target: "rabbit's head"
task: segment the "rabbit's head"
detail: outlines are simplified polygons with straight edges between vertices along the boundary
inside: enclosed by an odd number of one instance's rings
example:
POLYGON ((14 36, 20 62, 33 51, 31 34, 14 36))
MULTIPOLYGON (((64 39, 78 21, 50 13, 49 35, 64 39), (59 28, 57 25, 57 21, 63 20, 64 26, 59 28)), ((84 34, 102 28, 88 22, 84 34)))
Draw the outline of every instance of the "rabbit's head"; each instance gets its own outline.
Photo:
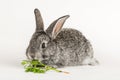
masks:
POLYGON ((26 55, 28 58, 28 59, 32 60, 34 59, 43 60, 50 57, 50 55, 53 55, 52 52, 49 52, 51 48, 55 47, 54 43, 55 44, 53 40, 55 39, 57 35, 60 31, 64 23, 69 16, 69 15, 64 16, 59 18, 52 23, 50 25, 47 29, 48 30, 44 31, 44 26, 42 18, 39 10, 37 9, 34 10, 34 11, 36 22, 36 30, 32 37, 32 39, 31 39, 28 47, 26 51, 26 55))

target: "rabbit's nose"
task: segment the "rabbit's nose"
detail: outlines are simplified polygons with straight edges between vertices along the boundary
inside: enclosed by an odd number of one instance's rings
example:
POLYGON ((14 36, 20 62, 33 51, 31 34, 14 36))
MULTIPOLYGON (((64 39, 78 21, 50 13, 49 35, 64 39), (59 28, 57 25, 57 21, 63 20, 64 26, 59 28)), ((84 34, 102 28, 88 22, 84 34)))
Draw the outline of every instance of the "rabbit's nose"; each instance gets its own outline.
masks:
POLYGON ((49 56, 46 55, 42 55, 43 58, 47 58, 49 56))
POLYGON ((31 53, 30 52, 29 57, 32 61, 33 60, 35 59, 35 54, 31 53))
POLYGON ((33 55, 31 55, 31 58, 34 59, 36 57, 33 55))

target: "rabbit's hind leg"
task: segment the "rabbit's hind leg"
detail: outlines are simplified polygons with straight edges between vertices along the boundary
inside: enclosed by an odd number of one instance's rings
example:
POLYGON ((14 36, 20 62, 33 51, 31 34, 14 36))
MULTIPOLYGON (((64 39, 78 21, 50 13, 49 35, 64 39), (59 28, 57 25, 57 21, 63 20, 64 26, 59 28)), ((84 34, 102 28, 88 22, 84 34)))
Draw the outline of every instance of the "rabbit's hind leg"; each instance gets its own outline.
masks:
POLYGON ((82 65, 89 65, 94 66, 99 64, 99 62, 94 58, 87 57, 83 60, 82 65))

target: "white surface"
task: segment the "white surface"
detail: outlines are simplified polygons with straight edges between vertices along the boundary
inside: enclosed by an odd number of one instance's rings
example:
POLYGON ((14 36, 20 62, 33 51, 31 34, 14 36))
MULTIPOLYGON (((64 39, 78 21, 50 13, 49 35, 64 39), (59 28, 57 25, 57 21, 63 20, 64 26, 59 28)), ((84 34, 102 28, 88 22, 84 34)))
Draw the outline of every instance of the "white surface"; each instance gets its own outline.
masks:
POLYGON ((0 0, 0 80, 53 80, 120 80, 120 27, 120 1, 118 0, 0 0), (47 26, 54 20, 61 16, 68 14, 71 16, 67 21, 64 26, 64 27, 68 27, 75 28, 81 31, 91 42, 94 48, 95 56, 99 61, 101 65, 95 66, 86 66, 72 67, 60 69, 70 72, 70 74, 68 75, 61 73, 57 73, 52 71, 48 72, 45 74, 41 74, 25 73, 23 68, 20 64, 21 61, 26 58, 25 53, 25 49, 27 48, 28 44, 29 41, 35 29, 35 22, 33 10, 35 8, 39 8, 42 14, 45 24, 45 26, 47 26))

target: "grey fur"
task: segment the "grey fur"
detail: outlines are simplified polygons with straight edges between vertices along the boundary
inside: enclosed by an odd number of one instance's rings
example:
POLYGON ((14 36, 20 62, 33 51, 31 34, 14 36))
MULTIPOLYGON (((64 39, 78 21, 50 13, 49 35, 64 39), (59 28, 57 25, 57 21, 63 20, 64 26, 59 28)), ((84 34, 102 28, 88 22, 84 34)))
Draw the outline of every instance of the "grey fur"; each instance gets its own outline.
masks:
MULTIPOLYGON (((46 31, 40 31, 39 29, 39 33, 36 29, 36 31, 33 35, 31 40, 30 41, 29 45, 26 51, 26 56, 27 54, 28 59, 38 59, 44 63, 45 64, 50 65, 54 67, 61 67, 70 66, 87 65, 94 65, 98 63, 98 61, 94 58, 93 57, 93 49, 90 43, 85 37, 82 33, 77 30, 69 28, 65 28, 61 29, 64 23, 69 16, 67 15, 62 17, 61 17, 56 20, 50 25, 46 31), (53 28, 57 29, 56 30, 56 33, 53 33, 53 28), (58 28, 54 25, 58 24, 59 28, 58 28), (52 35, 54 36, 56 37, 52 37, 52 35), (43 44, 44 42, 44 46, 43 44)), ((41 22, 43 22, 42 20, 41 22)))
POLYGON ((39 31, 44 30, 44 24, 39 10, 37 9, 34 10, 34 11, 36 23, 36 31, 39 31))

